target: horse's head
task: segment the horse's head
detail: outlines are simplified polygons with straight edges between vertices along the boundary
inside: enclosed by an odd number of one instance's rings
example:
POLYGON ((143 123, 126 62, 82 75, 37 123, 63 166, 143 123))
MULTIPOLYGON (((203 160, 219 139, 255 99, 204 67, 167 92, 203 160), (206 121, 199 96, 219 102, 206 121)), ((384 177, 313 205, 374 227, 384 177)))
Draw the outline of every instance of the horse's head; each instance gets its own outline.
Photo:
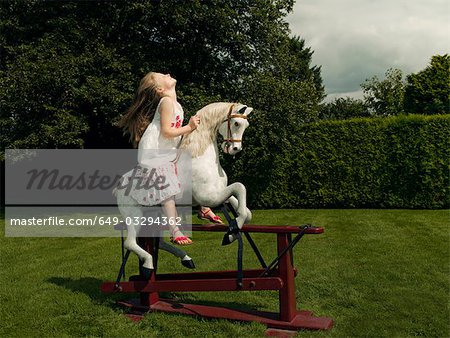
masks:
POLYGON ((198 157, 204 154, 209 145, 217 140, 217 133, 221 134, 224 139, 222 146, 223 151, 233 156, 242 149, 242 140, 243 134, 248 125, 247 117, 253 109, 242 104, 237 103, 218 102, 209 104, 201 109, 196 114, 201 117, 200 124, 194 132, 184 135, 180 145, 180 149, 185 149, 189 151, 193 157, 198 157))
POLYGON ((232 104, 229 109, 226 120, 222 122, 219 128, 219 132, 224 139, 224 141, 221 146, 224 152, 231 155, 235 155, 237 153, 242 150, 242 142, 243 136, 245 129, 249 126, 249 122, 247 120, 248 115, 252 112, 253 108, 246 106, 242 104, 232 104))

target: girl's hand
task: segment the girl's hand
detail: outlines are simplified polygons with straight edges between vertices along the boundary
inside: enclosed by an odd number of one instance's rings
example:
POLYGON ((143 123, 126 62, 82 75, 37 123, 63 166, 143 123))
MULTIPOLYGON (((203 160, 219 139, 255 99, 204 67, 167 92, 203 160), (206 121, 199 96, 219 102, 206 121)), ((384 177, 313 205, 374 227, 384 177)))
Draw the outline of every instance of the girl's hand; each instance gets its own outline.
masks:
POLYGON ((196 115, 195 115, 191 117, 188 124, 191 129, 191 130, 195 130, 198 126, 200 123, 200 117, 196 115))

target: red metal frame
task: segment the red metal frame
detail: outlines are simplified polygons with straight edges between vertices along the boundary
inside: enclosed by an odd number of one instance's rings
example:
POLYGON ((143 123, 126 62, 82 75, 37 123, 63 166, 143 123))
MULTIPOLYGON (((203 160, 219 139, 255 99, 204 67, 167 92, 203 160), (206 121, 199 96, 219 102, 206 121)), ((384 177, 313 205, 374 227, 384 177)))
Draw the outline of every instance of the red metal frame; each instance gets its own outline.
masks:
MULTIPOLYGON (((269 276, 260 277, 264 269, 243 270, 243 286, 239 288, 236 281, 237 271, 219 271, 167 274, 152 274, 150 281, 137 281, 121 282, 119 291, 115 286, 115 282, 106 282, 101 285, 102 292, 139 292, 141 299, 118 302, 132 311, 127 315, 134 320, 139 320, 146 311, 161 311, 187 314, 211 318, 219 318, 243 321, 254 321, 262 323, 273 329, 293 330, 304 329, 316 329, 329 330, 333 324, 332 319, 325 317, 316 317, 309 311, 298 311, 296 307, 295 290, 295 279, 296 271, 293 265, 293 259, 291 249, 279 261, 278 268, 272 271, 269 276), (279 292, 279 313, 237 310, 221 307, 181 303, 168 299, 160 299, 158 292, 169 291, 254 291, 256 290, 274 290, 279 292)), ((288 226, 245 225, 241 232, 275 233, 277 237, 277 250, 279 254, 288 247, 292 234, 297 234, 301 231, 301 227, 288 226)), ((192 231, 204 231, 225 232, 229 228, 224 225, 208 224, 206 225, 192 225, 192 231)), ((146 238, 144 242, 145 249, 153 255, 153 238, 146 238)), ((323 228, 309 228, 306 234, 318 234, 323 233, 323 228)), ((269 333, 273 335, 273 330, 269 333)))

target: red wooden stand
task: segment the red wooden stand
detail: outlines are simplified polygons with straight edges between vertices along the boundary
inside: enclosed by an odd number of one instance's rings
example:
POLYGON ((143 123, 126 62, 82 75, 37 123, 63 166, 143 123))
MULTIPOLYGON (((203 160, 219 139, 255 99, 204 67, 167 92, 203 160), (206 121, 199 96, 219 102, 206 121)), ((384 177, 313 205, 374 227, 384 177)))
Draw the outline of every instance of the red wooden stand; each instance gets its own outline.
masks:
MULTIPOLYGON (((265 269, 243 270, 242 287, 237 286, 237 271, 219 271, 167 274, 152 274, 150 281, 139 280, 135 281, 121 282, 118 290, 115 282, 106 282, 101 285, 102 292, 140 292, 140 299, 118 302, 122 305, 127 307, 132 311, 127 315, 134 320, 139 320, 145 312, 154 311, 174 312, 211 318, 219 318, 242 321, 254 321, 266 324, 269 328, 286 330, 315 329, 329 330, 333 324, 332 319, 324 317, 314 317, 311 311, 300 311, 296 310, 295 287, 294 278, 296 274, 293 264, 292 250, 287 250, 286 254, 281 257, 277 268, 272 270, 268 275, 263 275, 265 269), (158 292, 170 291, 174 292, 185 291, 254 291, 256 290, 275 290, 279 292, 279 313, 237 310, 220 307, 181 303, 168 299, 160 298, 158 292)), ((298 234, 302 228, 294 226, 280 226, 244 225, 242 232, 273 233, 277 234, 277 250, 279 255, 288 248, 292 234, 298 234)), ((204 231, 227 232, 228 226, 208 224, 206 225, 193 225, 192 231, 204 231)), ((146 250, 153 254, 153 238, 146 238, 144 244, 146 250)), ((314 227, 306 230, 305 234, 319 234, 323 232, 323 228, 314 227)), ((275 334, 273 330, 267 334, 275 334)))

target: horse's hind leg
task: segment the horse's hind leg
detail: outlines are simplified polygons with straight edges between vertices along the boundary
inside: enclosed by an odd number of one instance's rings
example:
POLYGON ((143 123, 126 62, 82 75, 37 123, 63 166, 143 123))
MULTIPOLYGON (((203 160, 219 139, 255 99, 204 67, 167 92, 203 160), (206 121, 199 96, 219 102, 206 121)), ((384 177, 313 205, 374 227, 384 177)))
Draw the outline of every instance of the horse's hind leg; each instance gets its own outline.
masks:
POLYGON ((186 267, 191 269, 195 268, 195 266, 191 257, 187 255, 187 253, 179 248, 173 246, 165 242, 163 238, 160 238, 159 244, 159 248, 170 253, 176 257, 180 258, 181 260, 182 265, 186 267))
POLYGON ((152 255, 140 247, 137 243, 137 235, 140 229, 140 225, 135 225, 134 223, 135 217, 139 217, 138 220, 140 220, 143 215, 142 209, 139 204, 130 197, 124 197, 118 202, 118 207, 120 212, 124 218, 130 217, 131 221, 129 225, 127 223, 127 237, 124 243, 125 248, 136 254, 142 262, 143 272, 145 277, 149 278, 154 268, 153 263, 153 259, 152 255))
POLYGON ((187 254, 186 252, 169 244, 165 242, 163 238, 160 238, 159 244, 159 248, 165 251, 170 253, 176 257, 180 258, 184 258, 187 254))

